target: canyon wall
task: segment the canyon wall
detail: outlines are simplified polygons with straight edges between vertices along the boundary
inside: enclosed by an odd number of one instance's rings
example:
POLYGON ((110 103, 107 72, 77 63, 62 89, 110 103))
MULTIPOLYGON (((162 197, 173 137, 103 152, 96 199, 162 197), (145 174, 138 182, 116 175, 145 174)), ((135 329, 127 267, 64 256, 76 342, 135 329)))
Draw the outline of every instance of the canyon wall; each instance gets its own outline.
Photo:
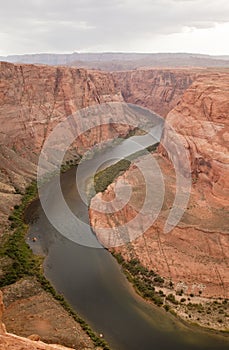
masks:
MULTIPOLYGON (((195 74, 185 70, 170 70, 166 71, 156 70, 112 74, 67 67, 55 67, 34 65, 12 64, 1 61, 0 66, 0 123, 1 127, 0 140, 1 151, 0 156, 0 217, 3 224, 13 205, 20 200, 20 195, 30 180, 36 177, 36 167, 38 156, 45 141, 54 127, 68 116, 88 106, 110 102, 125 102, 136 103, 149 108, 161 115, 165 116, 168 110, 174 107, 185 90, 191 83, 195 74)), ((95 128, 90 134, 85 134, 77 140, 77 147, 78 153, 82 153, 93 145, 111 137, 127 134, 129 128, 123 125, 115 128, 103 127, 103 133, 100 128, 95 128)), ((99 115, 95 124, 100 122, 99 115)), ((123 122, 128 122, 127 117, 123 122)))
MULTIPOLYGON (((17 65, 1 62, 0 67, 0 220, 0 237, 8 223, 7 218, 14 205, 18 203, 25 188, 31 180, 35 179, 38 156, 46 139, 56 125, 70 115, 86 107, 107 102, 128 102, 146 107, 165 117, 169 111, 168 119, 185 139, 185 144, 191 153, 193 183, 192 196, 189 206, 180 224, 168 235, 163 234, 164 221, 172 204, 175 185, 175 176, 170 162, 163 148, 156 157, 163 171, 168 189, 161 216, 153 227, 131 244, 118 249, 128 259, 136 255, 144 265, 155 270, 161 275, 169 278, 178 284, 182 282, 189 290, 202 288, 206 296, 227 296, 229 284, 227 271, 228 263, 228 237, 225 232, 228 227, 226 212, 227 202, 225 187, 227 174, 225 141, 228 134, 226 127, 228 109, 226 87, 228 83, 228 74, 207 72, 200 70, 154 70, 143 70, 128 72, 107 73, 67 67, 52 67, 33 65, 17 65)), ((97 128, 77 140, 77 153, 81 154, 90 147, 112 136, 126 135, 130 129, 123 125, 118 128, 97 128)), ((135 166, 123 175, 132 179, 132 186, 136 185, 136 196, 139 205, 144 194, 142 178, 136 183, 137 176, 135 166)), ((95 230, 98 224, 115 225, 115 217, 110 221, 91 212, 91 220, 95 230)), ((120 214, 118 218, 120 223, 131 218, 134 213, 126 207, 124 215, 120 214)), ((24 340, 5 334, 2 338, 11 341, 16 338, 22 349, 24 340)), ((112 195, 114 188, 112 184, 104 196, 112 195)), ((39 343, 41 349, 50 349, 39 343)), ((9 347, 14 349, 15 343, 9 347)), ((95 124, 100 122, 99 117, 95 124)))
POLYGON ((115 85, 122 93, 124 100, 128 103, 136 104, 149 109, 166 118, 167 113, 173 108, 174 108, 182 96, 184 92, 191 84, 197 75, 199 71, 194 69, 190 70, 182 69, 144 69, 146 70, 141 70, 122 72, 113 72, 112 75, 114 79, 115 85))
POLYGON ((83 69, 28 65, 15 65, 1 62, 0 65, 0 77, 1 81, 0 90, 0 112, 1 130, 0 143, 11 148, 23 156, 28 159, 33 159, 33 154, 39 153, 42 145, 52 129, 60 122, 68 116, 83 108, 87 107, 93 104, 109 102, 122 102, 122 97, 118 90, 115 89, 113 81, 110 76, 104 73, 95 72, 91 73, 83 69))
MULTIPOLYGON (((89 106, 107 102, 122 102, 123 98, 114 86, 113 79, 106 74, 94 72, 92 74, 83 69, 60 67, 53 67, 26 65, 15 65, 1 62, 0 67, 0 239, 1 245, 4 232, 8 232, 8 217, 15 204, 19 203, 26 186, 36 177, 38 158, 42 147, 49 134, 57 124, 66 119, 69 115, 89 106)), ((46 339, 37 325, 44 323, 54 338, 48 337, 48 342, 62 342, 66 344, 78 344, 77 349, 94 349, 93 343, 88 336, 74 320, 63 310, 58 310, 54 299, 46 293, 42 296, 41 294, 33 295, 33 284, 29 288, 32 299, 25 296, 21 304, 24 303, 24 310, 28 311, 25 318, 20 311, 16 310, 13 318, 9 316, 12 308, 17 307, 14 296, 7 307, 5 317, 13 326, 13 332, 24 335, 23 331, 28 330, 32 325, 32 331, 42 336, 42 339, 46 339), (50 306, 50 316, 39 311, 39 304, 41 297, 44 307, 50 306), (55 326, 57 314, 63 317, 62 322, 64 323, 62 331, 55 326), (35 323, 31 322, 31 314, 35 323), (16 322, 10 320, 16 318, 16 322)), ((59 346, 49 346, 39 342, 34 342, 5 333, 0 335, 0 350, 11 349, 63 349, 59 346)), ((123 132, 127 133, 128 129, 123 126, 121 131, 114 128, 105 128, 102 130, 93 129, 89 137, 85 136, 77 141, 76 156, 96 143, 123 132)), ((10 263, 9 259, 1 256, 0 271, 0 278, 5 275, 4 268, 10 263)), ((4 288, 4 297, 7 293, 4 288)))
MULTIPOLYGON (((15 65, 2 62, 0 66, 0 148, 0 218, 2 224, 9 213, 10 208, 20 199, 20 194, 26 186, 36 175, 36 166, 39 154, 46 139, 55 126, 67 117, 81 109, 94 104, 109 102, 123 102, 122 96, 114 86, 113 81, 109 75, 95 72, 91 73, 83 69, 27 65, 15 65)), ((97 142, 101 141, 102 135, 101 130, 94 129, 90 136, 78 141, 78 148, 87 149, 97 142)), ((114 133, 113 129, 110 134, 114 133)))
MULTIPOLYGON (((165 149, 160 145, 159 153, 154 156, 162 171, 166 188, 164 203, 159 218, 146 232, 130 243, 115 249, 127 259, 138 258, 143 265, 175 283, 175 289, 183 288, 187 293, 200 293, 207 297, 229 297, 229 275, 228 271, 229 259, 229 232, 228 211, 229 207, 228 194, 228 137, 229 133, 228 122, 229 100, 229 72, 223 72, 219 73, 210 71, 199 75, 167 117, 167 121, 176 131, 190 155, 192 183, 191 197, 187 208, 179 224, 169 233, 164 233, 164 225, 173 203, 176 186, 176 178, 172 164, 165 149)), ((140 160, 134 165, 102 194, 98 194, 92 201, 93 207, 100 198, 110 201, 114 196, 115 186, 118 180, 130 182, 133 195, 127 205, 121 210, 114 209, 115 215, 102 214, 95 210, 90 210, 91 224, 99 236, 100 228, 116 227, 117 221, 123 225, 138 215, 140 228, 145 219, 143 215, 139 215, 142 203, 144 202, 145 188, 144 178, 140 175, 137 166, 140 160)), ((166 127, 163 138, 168 147, 173 146, 169 130, 166 127)), ((180 163, 181 169, 185 166, 183 154, 180 154, 180 163)), ((154 174, 152 174, 152 182, 157 180, 154 174)), ((131 232, 127 230, 127 234, 131 237, 131 232)))
MULTIPOLYGON (((127 102, 140 105, 150 109, 165 117, 170 110, 167 118, 169 122, 184 139, 184 143, 190 151, 193 183, 193 199, 192 211, 186 212, 184 217, 187 222, 199 229, 206 229, 212 232, 223 232, 227 230, 226 210, 228 193, 226 189, 228 169, 227 161, 228 113, 228 73, 200 70, 174 69, 157 69, 110 73, 99 72, 67 67, 54 67, 31 65, 17 65, 1 62, 0 67, 0 120, 1 124, 0 143, 0 171, 0 209, 1 223, 7 222, 7 218, 13 205, 18 202, 25 187, 36 175, 36 163, 43 143, 55 126, 69 115, 85 107, 106 102, 127 102)), ((77 141, 78 150, 80 154, 104 138, 127 133, 128 128, 107 128, 102 131, 95 128, 90 137, 84 136, 77 141)), ((161 162, 164 169, 170 169, 170 163, 167 159, 165 152, 161 149, 161 162)), ((163 266, 159 259, 158 266, 163 266)), ((173 274, 179 279, 177 272, 173 274)), ((168 174, 172 174, 172 167, 168 174)), ((227 242, 227 235, 223 241, 227 242)))
MULTIPOLYGON (((228 178, 229 156, 228 152, 229 142, 229 120, 228 116, 229 110, 229 74, 225 73, 214 73, 200 76, 184 94, 179 103, 167 116, 168 124, 173 127, 183 140, 185 147, 190 151, 192 173, 197 188, 199 184, 206 187, 209 194, 208 199, 214 201, 219 201, 219 206, 223 207, 224 205, 228 204, 229 192, 228 178)), ((169 131, 165 130, 164 137, 164 141, 169 140, 169 131)), ((183 161, 181 154, 181 162, 183 161)))
MULTIPOLYGON (((13 64, 1 62, 0 67, 0 174, 0 239, 4 232, 7 232, 8 222, 8 217, 15 204, 19 203, 26 186, 36 177, 38 157, 45 141, 55 126, 72 114, 86 107, 111 102, 123 102, 126 92, 118 85, 122 83, 121 77, 115 77, 108 73, 99 72, 67 67, 53 67, 34 65, 13 64)), ((124 125, 112 125, 95 128, 90 132, 78 138, 76 142, 76 157, 95 144, 110 138, 110 137, 125 136, 131 128, 127 124, 132 121, 126 115, 123 120, 124 125)), ((50 349, 46 345, 35 345, 28 340, 24 340, 7 334, 1 336, 1 340, 4 345, 3 350, 7 346, 13 349, 21 348, 50 349)), ((157 95, 156 104, 150 104, 153 108, 161 104, 161 110, 156 109, 163 114, 165 104, 167 109, 167 99, 162 97, 169 92, 173 96, 172 89, 176 90, 176 73, 174 72, 173 79, 169 84, 169 89, 162 73, 160 91, 157 95)), ((10 309, 9 304, 5 316, 9 323, 14 325, 13 332, 21 334, 20 324, 25 324, 23 316, 17 315, 18 323, 9 321, 10 315, 10 309)), ((139 88, 143 90, 143 97, 150 76, 155 74, 160 81, 160 73, 151 73, 148 78, 144 76, 144 82, 139 88)), ((25 307, 29 314, 33 312, 33 304, 25 299, 25 307)), ((157 80, 151 80, 148 93, 152 92, 152 84, 157 84, 157 80)), ((99 114, 94 121, 95 125, 101 122, 99 114)), ((34 297, 34 303, 39 304, 39 295, 34 297)), ((3 275, 2 266, 6 263, 3 258, 0 275, 3 275)), ((133 80, 134 86, 139 83, 139 75, 137 81, 133 80)), ((55 322, 51 320, 52 327, 55 328, 55 322)), ((144 123, 144 118, 138 123, 144 123)), ((44 300, 49 300, 47 295, 44 300)), ((71 339, 71 333, 67 338, 71 339)), ((133 103, 138 101, 129 100, 133 103)), ((86 336, 83 331, 82 337, 86 336)), ((183 89, 187 88, 185 83, 183 89)), ((127 73, 131 77, 132 73, 127 73)), ((177 92, 173 94, 177 97, 177 92)), ((17 307, 15 302, 13 307, 17 307)), ((35 317, 39 320, 39 315, 35 317)), ((181 88, 178 93, 181 94, 181 88)), ((171 95, 169 100, 171 104, 171 95)), ((65 323, 67 315, 64 319, 65 323)))

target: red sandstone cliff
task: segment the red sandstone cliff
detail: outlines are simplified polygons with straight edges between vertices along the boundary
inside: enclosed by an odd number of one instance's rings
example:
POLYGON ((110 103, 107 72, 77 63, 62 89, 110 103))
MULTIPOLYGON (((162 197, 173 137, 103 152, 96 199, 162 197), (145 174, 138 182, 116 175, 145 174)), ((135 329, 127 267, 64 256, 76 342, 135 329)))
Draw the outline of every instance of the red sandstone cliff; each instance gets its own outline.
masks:
POLYGON ((145 69, 141 70, 122 72, 116 72, 112 73, 116 87, 121 91, 125 101, 145 107, 157 113, 161 116, 165 117, 170 110, 175 107, 185 91, 191 84, 195 78, 198 71, 193 70, 179 69, 145 69))
MULTIPOLYGON (((119 72, 111 74, 74 68, 25 65, 15 65, 7 63, 0 63, 0 119, 1 123, 0 144, 1 149, 0 158, 1 163, 0 184, 1 197, 0 204, 0 211, 2 219, 7 218, 10 208, 21 196, 15 193, 15 189, 23 190, 25 186, 36 174, 36 164, 38 155, 44 141, 55 125, 72 113, 82 108, 93 104, 112 101, 120 101, 124 98, 127 102, 140 104, 153 110, 165 116, 168 111, 173 108, 167 118, 177 131, 184 136, 186 145, 190 150, 192 162, 193 179, 196 184, 193 187, 193 201, 192 212, 187 212, 184 216, 191 225, 201 230, 206 229, 212 232, 224 231, 229 227, 226 219, 227 193, 226 183, 227 175, 228 97, 228 73, 218 73, 202 71, 176 70, 146 70, 130 72, 119 72), (206 207, 206 199, 210 205, 206 207)), ((84 137, 78 146, 88 148, 96 142, 100 142, 103 133, 96 131, 90 138, 84 137)), ((175 269, 173 274, 179 280, 178 268, 173 265, 166 272, 175 269)), ((169 163, 162 159, 165 168, 169 168, 169 163)), ((159 270, 163 264, 161 257, 158 261, 159 270)), ((203 255, 208 254, 209 249, 207 244, 203 255)), ((220 236, 223 242, 227 243, 227 237, 220 236)), ((220 278, 218 274, 216 282, 210 282, 217 285, 220 278)), ((164 238, 166 243, 172 236, 164 238)), ((226 255, 224 246, 222 258, 226 255)), ((156 254, 161 254, 156 247, 156 254)), ((175 244, 180 240, 174 239, 175 244)), ((161 272, 166 270, 162 267, 161 272)))
POLYGON ((113 101, 122 101, 121 95, 114 85, 113 81, 110 76, 104 73, 95 72, 91 73, 83 69, 28 65, 15 65, 1 62, 0 65, 0 114, 1 128, 0 143, 11 148, 28 159, 33 159, 33 152, 38 153, 44 141, 55 125, 70 115, 83 108, 93 104, 113 101))
MULTIPOLYGON (((167 119, 168 123, 173 126, 177 133, 182 136, 185 142, 185 146, 190 152, 193 177, 197 185, 205 186, 212 196, 212 201, 219 201, 219 206, 228 204, 229 193, 228 180, 229 154, 228 155, 229 139, 229 120, 228 116, 229 110, 229 74, 215 74, 200 76, 185 93, 177 106, 168 114, 167 119)), ((163 138, 167 139, 167 130, 163 138)))
MULTIPOLYGON (((23 191, 27 183, 36 176, 36 164, 42 146, 45 140, 54 127, 60 122, 73 113, 83 108, 94 104, 108 102, 120 102, 123 100, 118 90, 114 87, 114 83, 110 76, 104 73, 95 72, 91 73, 81 69, 61 67, 55 67, 28 65, 15 65, 1 62, 0 67, 0 148, 0 212, 1 222, 9 213, 10 207, 18 200, 20 196, 14 193, 23 191)), ((87 148, 100 141, 103 134, 100 130, 94 130, 90 137, 86 137, 78 141, 78 148, 87 148)))
MULTIPOLYGON (((229 259, 228 211, 229 207, 228 194, 228 136, 229 132, 228 123, 229 99, 229 73, 219 73, 209 72, 199 76, 187 90, 178 104, 167 116, 167 120, 182 137, 184 145, 190 152, 193 183, 190 202, 178 226, 167 234, 163 233, 163 228, 174 198, 175 182, 175 175, 171 163, 167 158, 166 152, 161 148, 161 155, 156 155, 155 158, 162 169, 166 186, 166 193, 162 212, 155 224, 142 235, 131 243, 117 249, 128 259, 137 257, 143 265, 158 272, 162 276, 172 280, 176 286, 181 285, 189 293, 197 293, 200 289, 205 297, 229 297, 229 275, 228 271, 229 259)), ((131 184, 134 195, 132 197, 129 204, 115 215, 101 214, 96 211, 90 210, 91 223, 95 231, 102 227, 114 227, 117 223, 122 224, 132 219, 137 214, 144 199, 144 180, 138 173, 136 167, 132 166, 120 179, 128 180, 131 184)), ((93 199, 92 204, 100 197, 108 200, 114 197, 114 184, 112 184, 103 195, 99 194, 93 199)), ((165 141, 170 138, 166 129, 163 137, 165 141)), ((138 220, 144 220, 143 216, 138 220)), ((152 182, 154 178, 152 173, 152 182)))
MULTIPOLYGON (((79 109, 95 104, 112 101, 119 102, 123 101, 140 104, 164 116, 171 110, 168 119, 185 138, 192 155, 193 178, 196 183, 193 187, 191 202, 179 226, 170 235, 163 235, 162 228, 169 208, 172 204, 174 184, 171 165, 166 157, 158 156, 158 161, 165 174, 168 190, 161 219, 141 237, 130 246, 120 248, 125 257, 136 255, 143 264, 156 270, 160 274, 177 282, 182 281, 190 290, 204 286, 205 295, 227 296, 228 290, 228 236, 221 233, 228 228, 225 209, 228 204, 224 187, 226 183, 226 139, 227 135, 226 122, 228 107, 228 74, 216 74, 184 70, 147 70, 132 72, 118 72, 112 74, 67 67, 53 67, 0 63, 0 70, 0 198, 0 217, 1 223, 5 222, 13 205, 21 199, 18 193, 36 176, 36 164, 42 145, 54 126, 79 109), (210 126, 212 120, 216 126, 210 126), (189 127, 198 124, 198 128, 189 127), (210 201, 208 206, 206 200, 210 201)), ((80 138, 78 145, 79 153, 103 139, 102 130, 95 130, 90 137, 80 138)), ((136 195, 139 201, 143 193, 142 184, 136 184, 136 195)), ((96 215, 96 223, 107 223, 107 218, 96 215)), ((125 220, 131 218, 132 212, 125 210, 125 220)), ((118 134, 129 130, 111 130, 118 134)), ((131 168, 125 176, 134 176, 131 168)), ((91 212, 92 222, 96 230, 95 221, 91 212)), ((113 186, 108 189, 112 194, 113 186)), ((133 177, 133 186, 137 178, 133 177)), ((119 222, 124 219, 119 215, 119 222)), ((0 227, 1 234, 4 227, 0 227)))
MULTIPOLYGON (((0 238, 7 229, 7 219, 11 210, 20 200, 21 194, 32 179, 36 177, 36 167, 40 151, 47 137, 55 126, 71 114, 85 107, 99 103, 123 101, 120 93, 114 86, 113 80, 109 75, 97 72, 90 73, 82 69, 62 67, 52 67, 28 65, 15 65, 7 63, 0 63, 0 238)), ((31 331, 37 333, 49 342, 55 341, 67 344, 78 344, 77 348, 81 349, 94 347, 88 336, 74 320, 58 306, 50 296, 45 294, 34 295, 33 286, 28 288, 32 290, 32 298, 24 298, 20 303, 23 310, 27 312, 25 316, 19 310, 14 296, 9 303, 14 305, 10 308, 8 304, 5 316, 14 332, 24 335, 23 331, 29 331, 31 325, 31 331), (65 330, 57 328, 55 317, 56 313, 63 318, 65 330), (41 335, 43 328, 37 326, 43 322, 54 338, 47 337, 47 333, 41 335), (40 301, 47 309, 46 313, 39 308, 40 301), (33 313, 33 323, 29 320, 33 313), (13 318, 9 316, 12 311, 13 318), (17 317, 17 322, 12 321, 17 317)), ((51 349, 59 347, 49 346, 42 343, 36 343, 5 333, 0 336, 0 350, 11 349, 51 349)), ((93 130, 89 137, 84 137, 77 141, 77 153, 81 153, 86 149, 119 131, 109 128, 101 130, 93 130)), ((3 267, 5 260, 1 256, 0 277, 4 274, 3 267)), ((122 131, 126 133, 129 129, 123 127, 122 131)), ((8 292, 4 291, 4 296, 8 292)))
MULTIPOLYGON (((0 151, 0 217, 2 221, 8 216, 9 210, 21 197, 14 192, 21 192, 31 179, 35 178, 37 160, 43 143, 54 127, 68 116, 85 107, 106 102, 122 102, 124 98, 127 102, 136 103, 152 109, 161 115, 165 115, 168 110, 175 106, 185 89, 190 85, 194 75, 186 70, 170 70, 166 71, 154 70, 112 74, 67 67, 56 67, 33 65, 17 65, 1 62, 0 67, 0 151)), ((102 139, 107 139, 115 134, 126 134, 128 128, 121 127, 112 129, 104 127, 103 132, 98 128, 93 130, 89 136, 85 135, 77 141, 78 152, 81 153, 96 143, 100 143, 102 139)))

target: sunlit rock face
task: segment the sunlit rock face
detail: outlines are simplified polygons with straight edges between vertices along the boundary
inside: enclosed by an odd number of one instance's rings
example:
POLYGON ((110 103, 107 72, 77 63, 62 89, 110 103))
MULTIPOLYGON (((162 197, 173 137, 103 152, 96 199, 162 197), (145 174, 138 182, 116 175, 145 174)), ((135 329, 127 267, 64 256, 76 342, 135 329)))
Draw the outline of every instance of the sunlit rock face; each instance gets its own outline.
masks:
MULTIPOLYGON (((207 74, 200 76, 184 94, 178 105, 168 114, 167 118, 168 124, 172 126, 180 136, 184 139, 185 147, 189 150, 191 158, 191 164, 194 181, 197 185, 206 186, 209 195, 213 201, 219 200, 219 205, 223 206, 224 201, 228 205, 229 192, 228 183, 228 178, 229 156, 228 152, 229 136, 229 74, 217 73, 213 74, 207 74)), ((169 136, 165 130, 165 139, 169 136)))

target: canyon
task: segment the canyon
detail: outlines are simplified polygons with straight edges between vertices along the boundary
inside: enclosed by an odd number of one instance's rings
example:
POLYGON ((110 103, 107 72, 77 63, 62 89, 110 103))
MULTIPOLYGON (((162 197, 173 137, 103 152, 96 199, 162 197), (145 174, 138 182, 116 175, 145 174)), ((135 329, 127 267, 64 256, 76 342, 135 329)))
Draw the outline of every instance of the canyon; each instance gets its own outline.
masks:
MULTIPOLYGON (((228 104, 229 93, 228 89, 229 77, 227 73, 223 74, 212 73, 212 75, 204 75, 197 77, 191 86, 187 89, 175 108, 169 112, 166 119, 182 139, 186 149, 190 152, 191 169, 193 182, 190 201, 187 209, 179 224, 168 234, 163 234, 163 227, 170 208, 175 189, 175 176, 171 161, 163 146, 159 147, 159 152, 155 157, 159 163, 164 175, 166 184, 168 188, 161 217, 156 222, 147 232, 135 241, 117 249, 129 259, 133 253, 141 261, 144 266, 155 269, 160 275, 175 281, 177 285, 182 284, 189 293, 196 292, 199 284, 202 293, 208 297, 223 297, 228 298, 229 284, 228 265, 229 261, 228 248, 229 241, 228 230, 228 104)), ((130 208, 124 207, 122 213, 118 212, 118 219, 113 215, 107 215, 91 211, 91 219, 95 232, 98 227, 115 225, 116 220, 123 223, 130 220, 137 214, 130 208)), ((137 167, 133 165, 121 178, 128 179, 133 187, 140 197, 144 182, 138 173, 137 167)), ((113 198, 115 185, 113 183, 104 193, 102 198, 113 198)), ((167 142, 169 149, 170 130, 165 128, 163 139, 163 144, 167 142)), ((180 164, 184 167, 184 160, 180 154, 180 164)))
MULTIPOLYGON (((21 198, 16 192, 23 192, 26 186, 36 175, 36 165, 42 146, 53 128, 67 117, 81 109, 92 105, 110 102, 123 102, 125 98, 127 102, 136 103, 143 99, 141 104, 165 115, 167 111, 175 105, 185 90, 191 83, 194 78, 195 74, 185 70, 183 74, 179 71, 153 71, 140 72, 133 77, 132 90, 136 91, 136 83, 140 90, 133 92, 133 97, 127 98, 124 91, 130 85, 122 87, 126 79, 120 80, 120 76, 102 72, 88 71, 82 69, 62 67, 55 67, 31 65, 17 65, 1 62, 0 69, 0 99, 0 112, 1 132, 0 136, 1 158, 1 168, 0 189, 1 193, 0 208, 1 223, 5 222, 4 218, 8 216, 10 208, 21 198), (153 100, 150 96, 154 93, 153 100)), ((90 139, 85 134, 82 140, 77 141, 77 151, 79 155, 96 143, 101 143, 103 137, 107 139, 119 135, 125 135, 129 129, 123 125, 116 130, 107 131, 93 130, 94 135, 90 134, 90 139)), ((132 72, 129 73, 130 79, 132 79, 132 72)))
MULTIPOLYGON (((55 126, 68 116, 88 106, 112 102, 126 102, 136 104, 149 109, 164 117, 180 136, 190 155, 192 175, 192 188, 190 202, 179 224, 168 234, 163 234, 163 227, 173 202, 176 180, 173 167, 168 154, 161 145, 154 156, 162 170, 166 185, 166 194, 161 214, 153 226, 132 243, 115 249, 127 259, 138 258, 142 265, 157 272, 161 276, 173 282, 176 289, 183 288, 187 294, 191 293, 198 294, 200 290, 204 298, 228 298, 229 283, 228 266, 229 261, 228 210, 228 149, 229 71, 225 69, 141 69, 134 71, 112 73, 61 66, 47 66, 27 64, 15 64, 0 62, 0 121, 1 125, 0 142, 0 243, 2 243, 6 232, 10 234, 8 227, 8 217, 15 204, 18 204, 29 183, 36 178, 36 169, 39 155, 45 141, 55 126)), ((130 130, 129 120, 123 120, 123 125, 97 128, 77 140, 73 157, 76 161, 87 150, 96 144, 107 140, 112 137, 126 136, 130 130)), ((128 180, 137 193, 136 198, 141 201, 144 195, 142 178, 133 163, 129 170, 118 178, 128 180)), ((90 209, 91 224, 95 232, 101 226, 109 227, 115 224, 117 218, 101 214, 90 209)), ((13 326, 11 310, 19 310, 19 301, 12 299, 5 308, 5 318, 9 331, 19 332, 13 326)), ((118 216, 118 222, 123 223, 137 214, 127 207, 118 216)), ((24 346, 23 342, 31 342, 5 333, 1 327, 2 339, 10 344, 16 339, 24 346)), ((114 197, 115 182, 103 194, 96 195, 107 200, 114 197)), ((4 276, 4 266, 11 263, 4 258, 1 262, 0 276, 4 276)), ((36 349, 50 349, 43 344, 31 344, 36 349)), ((24 302, 29 310, 32 306, 31 300, 24 298, 24 302)), ((35 293, 33 301, 39 304, 40 293, 35 293)), ((169 130, 165 129, 163 137, 165 141, 169 139, 169 130)), ((30 334, 37 333, 35 322, 30 334)), ((9 292, 9 287, 5 287, 4 296, 9 292)), ((81 344, 78 349, 87 348, 81 344)), ((54 316, 49 322, 54 324, 54 316)), ((83 331, 81 337, 87 337, 83 331)), ((19 331, 23 336, 24 329, 19 331)), ((49 297, 45 294, 44 301, 49 297)), ((18 319, 23 317, 18 313, 18 319)), ((88 348, 94 348, 91 343, 88 348)), ((42 317, 37 313, 37 318, 42 317)))

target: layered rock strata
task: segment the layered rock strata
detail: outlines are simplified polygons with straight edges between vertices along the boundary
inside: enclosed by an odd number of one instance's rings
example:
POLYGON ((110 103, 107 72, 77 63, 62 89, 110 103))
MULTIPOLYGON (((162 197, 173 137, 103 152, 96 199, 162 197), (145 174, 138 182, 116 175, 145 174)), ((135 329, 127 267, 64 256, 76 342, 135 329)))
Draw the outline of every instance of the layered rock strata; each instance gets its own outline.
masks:
MULTIPOLYGON (((116 248, 127 259, 137 257, 143 265, 175 283, 175 287, 179 289, 181 284, 186 292, 197 294, 201 292, 203 296, 229 298, 229 275, 228 271, 229 259, 228 211, 229 207, 228 194, 228 141, 229 129, 228 125, 229 97, 229 74, 212 72, 198 77, 186 91, 178 104, 167 116, 168 124, 173 127, 190 155, 192 183, 191 196, 188 206, 179 224, 169 233, 164 233, 164 226, 169 212, 172 207, 176 188, 175 175, 170 156, 161 145, 159 152, 155 157, 163 173, 166 190, 163 208, 157 221, 144 233, 130 243, 116 248)), ((114 215, 102 214, 95 210, 90 210, 91 223, 96 233, 102 227, 115 227, 117 223, 124 224, 134 218, 140 211, 145 195, 144 189, 145 185, 143 176, 139 175, 138 168, 134 165, 102 194, 98 194, 92 201, 92 205, 101 198, 109 201, 114 198, 115 187, 118 180, 131 183, 133 196, 128 204, 114 215)), ((170 132, 168 128, 164 131, 163 142, 172 147, 170 132)), ((180 153, 180 167, 184 166, 184 158, 180 153)), ((139 215, 139 219, 142 223, 145 219, 139 215)), ((152 173, 152 181, 156 180, 152 173)))

